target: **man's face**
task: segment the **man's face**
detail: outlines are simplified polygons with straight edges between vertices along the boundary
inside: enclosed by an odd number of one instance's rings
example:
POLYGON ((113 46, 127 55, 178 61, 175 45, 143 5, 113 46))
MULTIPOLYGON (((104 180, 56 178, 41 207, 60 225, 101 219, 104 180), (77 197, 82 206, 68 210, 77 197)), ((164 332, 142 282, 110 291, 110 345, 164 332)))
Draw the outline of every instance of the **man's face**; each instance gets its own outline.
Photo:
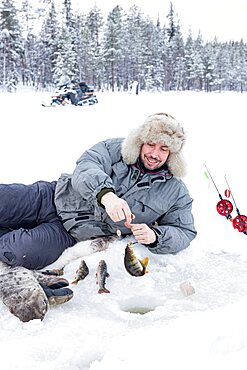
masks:
POLYGON ((166 161, 170 153, 168 147, 163 144, 159 143, 146 143, 142 145, 140 155, 141 160, 146 168, 149 170, 154 170, 160 168, 166 161))

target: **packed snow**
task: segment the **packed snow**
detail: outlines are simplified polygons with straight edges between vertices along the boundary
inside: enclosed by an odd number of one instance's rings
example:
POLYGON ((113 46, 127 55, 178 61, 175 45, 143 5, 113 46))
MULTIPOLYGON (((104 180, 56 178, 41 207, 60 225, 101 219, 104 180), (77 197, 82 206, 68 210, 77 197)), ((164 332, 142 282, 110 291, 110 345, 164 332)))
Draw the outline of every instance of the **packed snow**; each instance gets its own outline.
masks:
MULTIPOLYGON (((187 163, 187 175, 184 179, 193 199, 193 212, 198 235, 188 248, 176 255, 153 255, 145 247, 135 244, 134 251, 139 258, 149 257, 148 273, 142 277, 131 277, 124 268, 124 250, 129 238, 112 242, 107 250, 91 254, 90 242, 82 242, 67 250, 50 268, 65 266, 64 275, 71 283, 82 258, 89 266, 89 275, 75 286, 70 286, 74 293, 73 299, 65 304, 50 308, 43 321, 37 320, 24 323, 10 313, 0 301, 0 341, 1 367, 5 370, 81 370, 136 369, 175 370, 179 369, 202 370, 206 369, 245 370, 247 350, 247 236, 234 229, 230 221, 216 212, 216 204, 220 200, 218 192, 224 197, 226 187, 225 174, 237 206, 242 214, 247 214, 246 180, 244 160, 246 153, 246 94, 230 93, 175 92, 163 93, 141 93, 137 95, 126 93, 97 93, 99 103, 93 106, 81 107, 70 106, 51 108, 41 107, 41 101, 48 101, 52 93, 22 91, 13 94, 1 93, 1 183, 23 182, 27 184, 40 180, 55 181, 62 172, 72 172, 76 161, 84 150, 100 140, 127 135, 129 130, 142 123, 148 114, 159 112, 169 112, 183 124, 188 138, 183 152, 187 163), (106 261, 110 276, 105 283, 111 294, 99 294, 94 275, 101 259, 106 261), (206 164, 219 191, 205 173, 206 164)), ((233 216, 237 215, 235 205, 230 197, 234 207, 233 216)))

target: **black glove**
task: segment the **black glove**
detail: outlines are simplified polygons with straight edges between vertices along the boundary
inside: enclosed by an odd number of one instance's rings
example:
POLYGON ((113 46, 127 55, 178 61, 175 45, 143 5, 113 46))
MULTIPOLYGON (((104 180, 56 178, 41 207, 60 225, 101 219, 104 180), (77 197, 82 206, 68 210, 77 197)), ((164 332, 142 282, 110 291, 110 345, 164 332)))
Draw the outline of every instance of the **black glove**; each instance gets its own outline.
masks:
POLYGON ((27 322, 33 319, 43 319, 50 305, 54 305, 68 301, 73 297, 73 291, 68 288, 63 288, 69 285, 68 281, 60 276, 48 275, 44 272, 32 271, 22 267, 12 267, 2 264, 0 274, 0 298, 2 298, 4 304, 7 306, 11 313, 18 317, 22 322, 27 322))
POLYGON ((72 299, 73 295, 73 290, 66 288, 69 284, 68 280, 59 276, 61 274, 54 271, 57 270, 47 270, 45 271, 33 271, 34 276, 35 276, 45 293, 48 299, 50 307, 51 306, 64 303, 72 299))

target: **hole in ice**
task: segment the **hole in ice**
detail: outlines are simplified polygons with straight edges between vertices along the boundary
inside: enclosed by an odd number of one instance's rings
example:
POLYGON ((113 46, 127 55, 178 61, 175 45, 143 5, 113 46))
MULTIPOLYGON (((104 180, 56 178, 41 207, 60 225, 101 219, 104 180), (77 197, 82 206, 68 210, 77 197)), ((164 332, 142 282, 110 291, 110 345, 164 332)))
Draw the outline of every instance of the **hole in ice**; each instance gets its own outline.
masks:
POLYGON ((128 312, 134 314, 139 314, 143 315, 147 313, 155 310, 155 308, 152 308, 141 306, 137 307, 130 307, 123 309, 124 312, 128 312))
POLYGON ((159 306, 163 304, 162 303, 161 301, 153 297, 134 297, 122 302, 121 301, 120 307, 123 312, 126 312, 134 314, 139 314, 143 315, 153 311, 159 306))

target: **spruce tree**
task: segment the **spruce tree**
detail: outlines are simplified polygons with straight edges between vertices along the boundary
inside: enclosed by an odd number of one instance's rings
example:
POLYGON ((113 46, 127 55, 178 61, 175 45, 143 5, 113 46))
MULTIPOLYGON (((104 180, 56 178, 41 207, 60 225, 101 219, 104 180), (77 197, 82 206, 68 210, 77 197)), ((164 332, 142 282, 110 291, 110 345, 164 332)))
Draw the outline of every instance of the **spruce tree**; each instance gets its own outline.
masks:
POLYGON ((3 87, 9 91, 15 90, 17 85, 21 79, 21 60, 23 56, 24 50, 24 41, 22 36, 22 32, 19 20, 18 21, 17 11, 13 0, 2 0, 2 4, 0 6, 0 65, 0 82, 3 86, 3 87))
POLYGON ((115 89, 120 90, 123 82, 121 78, 121 69, 123 58, 122 37, 123 33, 122 22, 122 9, 120 6, 116 6, 108 15, 104 35, 104 51, 105 71, 105 75, 107 86, 109 86, 112 91, 115 91, 115 89))

